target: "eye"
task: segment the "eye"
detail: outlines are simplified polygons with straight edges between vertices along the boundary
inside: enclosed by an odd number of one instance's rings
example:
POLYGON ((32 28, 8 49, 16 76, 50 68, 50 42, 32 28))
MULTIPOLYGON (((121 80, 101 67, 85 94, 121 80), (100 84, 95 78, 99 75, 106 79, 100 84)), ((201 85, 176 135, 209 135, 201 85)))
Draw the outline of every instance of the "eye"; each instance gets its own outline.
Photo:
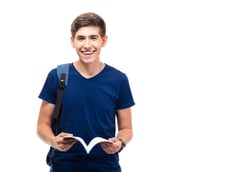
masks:
POLYGON ((85 37, 81 36, 78 36, 77 39, 78 41, 82 41, 85 40, 85 37))
POLYGON ((90 39, 94 41, 98 39, 99 38, 95 35, 91 36, 90 39))

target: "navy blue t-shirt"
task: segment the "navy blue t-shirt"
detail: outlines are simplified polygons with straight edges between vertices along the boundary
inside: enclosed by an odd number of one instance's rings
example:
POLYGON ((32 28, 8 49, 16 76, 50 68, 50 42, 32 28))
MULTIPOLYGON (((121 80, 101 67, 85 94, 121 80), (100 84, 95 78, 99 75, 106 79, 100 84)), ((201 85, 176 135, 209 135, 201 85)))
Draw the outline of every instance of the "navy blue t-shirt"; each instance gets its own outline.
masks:
MULTIPOLYGON (((92 138, 99 136, 107 139, 116 135, 116 110, 119 109, 129 108, 135 104, 133 98, 127 76, 122 72, 106 64, 104 69, 97 75, 91 78, 84 78, 75 68, 71 62, 69 69, 68 83, 64 90, 62 102, 62 109, 60 117, 60 121, 59 132, 67 132, 83 138, 88 145, 92 138)), ((58 84, 57 68, 50 70, 39 96, 42 99, 54 104, 56 103, 58 84)), ((102 150, 100 145, 95 146, 88 156, 80 144, 76 143, 70 150, 64 153, 56 150, 54 154, 61 155, 70 154, 74 156, 79 156, 83 155, 86 156, 103 157, 118 160, 118 154, 112 155, 116 157, 114 158, 108 155, 102 150)))

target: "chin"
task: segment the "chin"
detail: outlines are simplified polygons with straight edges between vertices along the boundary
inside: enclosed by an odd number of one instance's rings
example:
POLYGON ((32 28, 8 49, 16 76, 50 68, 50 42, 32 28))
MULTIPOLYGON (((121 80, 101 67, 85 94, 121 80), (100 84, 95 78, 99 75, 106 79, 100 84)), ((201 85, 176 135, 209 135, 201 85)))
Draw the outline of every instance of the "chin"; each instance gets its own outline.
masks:
POLYGON ((92 63, 96 60, 92 58, 81 58, 81 60, 85 63, 90 64, 88 63, 92 63))

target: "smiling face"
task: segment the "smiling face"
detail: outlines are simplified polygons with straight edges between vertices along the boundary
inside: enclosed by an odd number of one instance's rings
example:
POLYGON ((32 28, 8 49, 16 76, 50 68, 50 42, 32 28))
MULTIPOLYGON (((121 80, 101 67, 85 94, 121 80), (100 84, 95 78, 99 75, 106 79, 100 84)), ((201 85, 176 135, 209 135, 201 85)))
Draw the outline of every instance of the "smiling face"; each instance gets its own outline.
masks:
POLYGON ((85 26, 87 27, 82 27, 76 32, 75 37, 71 37, 71 43, 73 48, 75 48, 80 60, 84 63, 91 63, 99 60, 99 57, 101 52, 101 48, 105 46, 107 42, 107 36, 101 37, 99 27, 95 26, 85 26))

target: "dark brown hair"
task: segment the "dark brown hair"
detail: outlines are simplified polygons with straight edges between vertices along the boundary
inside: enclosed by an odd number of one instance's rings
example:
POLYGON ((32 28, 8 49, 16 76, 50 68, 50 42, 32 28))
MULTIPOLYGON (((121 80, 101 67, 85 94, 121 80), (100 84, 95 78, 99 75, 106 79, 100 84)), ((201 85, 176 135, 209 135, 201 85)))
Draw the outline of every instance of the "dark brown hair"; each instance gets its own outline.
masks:
POLYGON ((102 38, 105 36, 106 32, 106 25, 104 20, 103 19, 103 18, 96 14, 91 12, 86 12, 88 13, 84 13, 75 18, 71 25, 71 33, 72 37, 75 37, 76 32, 82 27, 92 26, 96 26, 99 27, 100 32, 99 33, 102 38))

